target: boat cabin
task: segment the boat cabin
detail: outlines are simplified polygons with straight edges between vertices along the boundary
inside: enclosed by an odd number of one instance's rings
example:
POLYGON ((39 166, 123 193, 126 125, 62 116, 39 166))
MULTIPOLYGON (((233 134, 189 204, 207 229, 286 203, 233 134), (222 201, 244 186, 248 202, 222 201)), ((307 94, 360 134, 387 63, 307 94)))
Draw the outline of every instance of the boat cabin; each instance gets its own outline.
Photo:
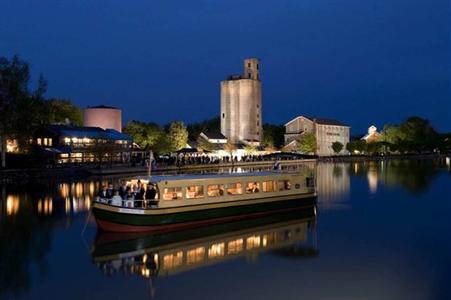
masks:
POLYGON ((135 186, 139 183, 143 184, 145 189, 150 182, 155 186, 157 191, 154 199, 136 200, 134 206, 131 201, 126 200, 121 205, 127 207, 150 208, 170 208, 184 206, 189 206, 207 204, 218 202, 226 202, 283 196, 290 196, 315 193, 315 186, 313 177, 307 177, 299 173, 263 172, 258 173, 222 174, 192 175, 148 176, 134 178, 128 181, 126 185, 135 186), (144 203, 136 206, 136 201, 140 201, 144 203))

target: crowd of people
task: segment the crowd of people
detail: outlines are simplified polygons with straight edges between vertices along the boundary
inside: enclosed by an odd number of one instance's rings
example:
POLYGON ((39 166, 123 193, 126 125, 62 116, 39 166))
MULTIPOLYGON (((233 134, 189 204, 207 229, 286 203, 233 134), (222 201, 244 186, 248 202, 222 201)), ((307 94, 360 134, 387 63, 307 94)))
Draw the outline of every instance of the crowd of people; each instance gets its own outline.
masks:
MULTIPOLYGON (((162 157, 158 158, 158 160, 155 164, 155 166, 161 166, 161 165, 182 167, 186 165, 213 164, 230 163, 255 162, 270 161, 274 161, 274 157, 267 155, 245 155, 240 157, 238 156, 227 156, 221 157, 195 153, 180 153, 176 156, 162 157)), ((299 159, 298 157, 294 156, 285 156, 276 158, 278 160, 286 160, 299 159)))
POLYGON ((149 207, 157 204, 156 196, 157 192, 155 185, 153 183, 149 183, 146 185, 139 180, 133 185, 129 184, 125 181, 122 182, 119 188, 114 188, 113 184, 109 183, 108 186, 103 186, 99 192, 98 195, 100 201, 117 206, 134 207, 149 207))

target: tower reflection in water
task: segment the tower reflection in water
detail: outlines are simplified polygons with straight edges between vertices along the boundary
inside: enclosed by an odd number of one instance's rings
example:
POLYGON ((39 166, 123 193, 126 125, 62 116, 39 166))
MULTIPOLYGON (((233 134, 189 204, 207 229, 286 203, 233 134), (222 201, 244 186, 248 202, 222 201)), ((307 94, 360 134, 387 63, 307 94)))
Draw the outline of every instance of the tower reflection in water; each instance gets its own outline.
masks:
POLYGON ((316 238, 316 207, 300 211, 275 215, 257 219, 224 224, 213 225, 208 227, 161 234, 124 234, 99 232, 92 248, 92 256, 93 260, 105 275, 124 274, 133 274, 147 278, 152 278, 176 274, 242 257, 250 261, 256 261, 260 253, 267 252, 277 255, 289 257, 313 257, 319 254, 316 238))

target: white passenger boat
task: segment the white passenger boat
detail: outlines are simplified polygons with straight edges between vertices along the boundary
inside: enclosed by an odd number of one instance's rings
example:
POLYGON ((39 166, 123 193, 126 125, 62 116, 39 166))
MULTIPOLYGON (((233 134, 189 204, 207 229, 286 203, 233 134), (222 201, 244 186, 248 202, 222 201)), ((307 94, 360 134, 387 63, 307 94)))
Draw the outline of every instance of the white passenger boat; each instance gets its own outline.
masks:
POLYGON ((134 178, 131 183, 139 181, 145 185, 152 183, 156 186, 157 193, 154 199, 143 201, 143 205, 136 207, 128 201, 114 205, 108 201, 99 199, 94 202, 92 209, 98 225, 102 230, 121 232, 170 231, 181 228, 201 226, 205 224, 227 222, 248 218, 252 218, 274 213, 285 212, 314 206, 316 202, 315 180, 312 174, 273 172, 194 175, 155 176, 134 178))

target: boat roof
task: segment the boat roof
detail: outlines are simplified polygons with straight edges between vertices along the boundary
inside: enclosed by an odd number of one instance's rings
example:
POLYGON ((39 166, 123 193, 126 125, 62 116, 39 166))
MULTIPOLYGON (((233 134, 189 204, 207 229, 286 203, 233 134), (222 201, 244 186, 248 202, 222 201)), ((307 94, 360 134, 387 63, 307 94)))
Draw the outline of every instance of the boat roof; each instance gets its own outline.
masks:
POLYGON ((278 172, 274 171, 274 172, 267 171, 265 172, 259 172, 237 173, 233 173, 211 174, 190 174, 168 175, 164 175, 140 176, 134 177, 133 179, 147 180, 151 182, 171 181, 182 180, 199 180, 206 179, 229 178, 243 177, 264 176, 290 175, 298 174, 299 173, 278 172))

